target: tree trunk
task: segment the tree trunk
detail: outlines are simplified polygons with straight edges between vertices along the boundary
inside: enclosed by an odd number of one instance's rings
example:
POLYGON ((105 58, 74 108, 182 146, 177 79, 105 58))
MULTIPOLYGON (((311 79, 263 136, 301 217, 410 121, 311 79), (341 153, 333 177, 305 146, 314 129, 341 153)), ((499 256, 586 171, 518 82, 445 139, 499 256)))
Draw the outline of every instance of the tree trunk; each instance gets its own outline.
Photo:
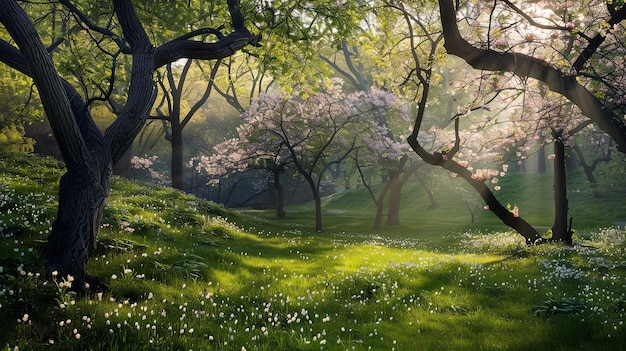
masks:
POLYGON ((542 238, 532 226, 516 214, 514 214, 501 204, 495 196, 483 181, 472 179, 472 173, 456 162, 448 157, 444 158, 442 154, 431 154, 418 143, 417 136, 417 127, 407 140, 412 149, 427 163, 438 166, 458 175, 471 185, 479 194, 491 212, 495 214, 504 224, 515 230, 524 237, 527 244, 530 245, 542 240, 542 238))
POLYGON ((284 210, 284 189, 280 181, 280 177, 281 171, 280 169, 273 171, 274 183, 274 188, 276 192, 276 206, 277 218, 286 218, 286 213, 284 210))
POLYGON ((382 223, 382 219, 384 207, 382 201, 376 201, 375 206, 376 204, 376 212, 374 225, 374 229, 377 230, 381 228, 382 223))
POLYGON ((400 223, 401 192, 401 189, 403 184, 400 179, 400 173, 394 172, 390 176, 389 185, 390 183, 389 193, 388 214, 387 218, 386 225, 390 226, 399 225, 400 223))
POLYGON ((68 172, 62 176, 59 187, 59 196, 57 217, 53 224, 44 253, 47 274, 60 273, 64 278, 71 274, 74 280, 74 288, 79 290, 94 289, 99 289, 99 282, 96 278, 88 276, 86 268, 87 262, 96 245, 96 236, 100 226, 104 208, 109 196, 109 176, 111 171, 110 164, 104 169, 100 169, 96 166, 84 172, 68 172))
POLYGON ((564 242, 568 244, 572 244, 572 232, 567 228, 568 205, 566 182, 565 155, 565 147, 562 138, 562 131, 553 131, 553 135, 555 139, 554 146, 555 150, 554 169, 554 179, 555 217, 554 224, 552 228, 552 240, 564 242))
POLYGON ((322 216, 321 203, 321 199, 319 193, 319 191, 314 192, 315 212, 315 228, 316 232, 320 233, 323 229, 322 216))
POLYGON ((229 56, 243 47, 257 42, 259 38, 253 35, 243 27, 243 18, 237 0, 227 0, 235 31, 215 43, 181 40, 174 40, 156 49, 150 42, 130 2, 126 0, 114 0, 113 4, 119 25, 124 33, 123 44, 132 53, 132 72, 125 106, 103 136, 94 122, 87 107, 76 90, 60 77, 35 27, 27 15, 15 0, 0 0, 0 20, 20 50, 4 40, 0 40, 0 61, 33 78, 43 106, 62 154, 67 170, 60 182, 57 218, 54 223, 44 251, 48 276, 55 272, 61 277, 74 277, 73 288, 81 290, 86 289, 86 282, 93 289, 97 280, 89 277, 86 272, 88 258, 94 247, 104 208, 109 195, 109 180, 113 165, 130 146, 142 127, 154 100, 153 72, 155 68, 180 58, 192 56, 203 59, 217 59, 229 56))
POLYGON ((178 119, 172 117, 171 122, 171 147, 172 151, 171 160, 171 175, 172 187, 179 190, 184 190, 184 162, 183 153, 184 149, 183 144, 183 138, 182 129, 178 123, 178 119))

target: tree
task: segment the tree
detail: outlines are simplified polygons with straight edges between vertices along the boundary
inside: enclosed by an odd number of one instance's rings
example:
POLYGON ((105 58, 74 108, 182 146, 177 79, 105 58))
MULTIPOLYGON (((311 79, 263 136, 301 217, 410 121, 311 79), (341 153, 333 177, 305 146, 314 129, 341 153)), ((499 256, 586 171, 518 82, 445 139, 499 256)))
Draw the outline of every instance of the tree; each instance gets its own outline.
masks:
POLYGON ((275 191, 276 197, 276 212, 278 218, 286 218, 286 213, 284 209, 284 191, 281 181, 281 176, 291 162, 291 158, 284 147, 280 138, 270 134, 259 125, 251 124, 262 120, 247 121, 237 129, 238 136, 227 140, 215 146, 215 153, 209 157, 204 156, 197 159, 197 170, 204 170, 211 178, 210 183, 217 183, 224 177, 230 174, 245 172, 251 169, 262 169, 270 174, 271 184, 275 191))
MULTIPOLYGON (((625 50, 618 24, 626 18, 626 8, 609 2, 603 7, 598 2, 575 9, 565 6, 555 6, 549 10, 541 9, 541 2, 523 9, 506 0, 494 3, 491 7, 483 8, 479 5, 474 8, 467 8, 465 14, 467 22, 472 26, 479 24, 482 28, 490 28, 485 34, 477 30, 473 45, 462 37, 458 29, 456 12, 452 1, 439 1, 439 5, 447 53, 459 56, 475 68, 501 73, 509 72, 524 81, 535 78, 553 92, 559 93, 580 109, 581 114, 590 119, 586 122, 576 121, 578 114, 567 112, 559 114, 560 123, 549 124, 555 147, 553 158, 555 162, 555 220, 552 239, 571 243, 571 229, 567 225, 567 202, 565 172, 565 143, 569 138, 592 123, 609 135, 616 142, 618 150, 626 153, 626 127, 623 120, 617 116, 623 115, 624 107, 622 78, 615 75, 616 71, 623 72, 623 68, 605 62, 616 55, 620 58, 625 50), (587 23, 577 23, 573 16, 576 11, 590 15, 587 23), (481 18, 480 13, 490 13, 489 19, 481 18), (489 22, 484 27, 482 21, 489 22), (596 31, 591 35, 586 33, 596 31)), ((528 227, 527 240, 532 233, 528 227)))
MULTIPOLYGON (((385 199, 388 194, 387 225, 400 225, 400 213, 402 188, 415 173, 421 165, 402 139, 395 136, 398 126, 411 119, 405 111, 411 107, 407 105, 400 105, 404 112, 388 114, 388 110, 398 108, 391 102, 397 98, 386 89, 380 89, 374 85, 383 83, 375 81, 376 70, 385 70, 381 65, 377 65, 386 48, 380 48, 374 43, 387 42, 379 39, 388 35, 394 37, 386 33, 374 37, 370 32, 361 30, 358 37, 353 39, 368 49, 363 51, 358 45, 349 45, 348 40, 341 40, 339 51, 328 57, 320 54, 320 58, 338 75, 344 78, 352 87, 382 101, 387 101, 384 108, 379 109, 374 117, 377 124, 377 130, 365 140, 369 152, 358 152, 351 156, 361 177, 361 181, 368 191, 376 207, 376 212, 374 224, 375 229, 381 228, 385 199), (363 173, 363 166, 377 165, 385 184, 378 195, 374 194, 372 186, 363 173), (393 124, 392 117, 399 117, 393 124), (367 51, 369 56, 361 52, 367 51)), ((368 26, 375 27, 374 31, 389 29, 390 26, 376 25, 375 21, 368 21, 368 26)), ((433 195, 429 188, 424 186, 433 207, 437 207, 433 195)), ((379 8, 377 19, 386 16, 379 8)), ((392 39, 390 44, 386 44, 393 47, 396 43, 392 39)), ((421 185, 426 185, 420 177, 421 185)), ((380 76, 388 73, 378 72, 380 76)), ((387 63, 388 67, 394 63, 387 63)))
POLYGON ((391 92, 372 88, 365 95, 371 100, 371 104, 379 108, 372 111, 373 117, 372 122, 373 126, 369 133, 363 137, 363 149, 355 153, 351 157, 354 161, 361 178, 362 183, 368 191, 370 196, 376 207, 376 213, 374 223, 374 229, 380 229, 382 222, 382 218, 384 210, 385 198, 389 195, 386 225, 399 225, 400 218, 401 189, 422 164, 417 158, 412 156, 407 144, 395 138, 387 121, 389 116, 396 115, 404 122, 410 116, 409 112, 410 108, 406 105, 398 105, 397 98, 391 92), (364 175, 363 168, 373 166, 384 174, 384 186, 376 196, 371 185, 364 175))
POLYGON ((293 96, 286 98, 279 94, 265 94, 254 100, 248 112, 245 113, 246 123, 239 127, 239 137, 236 141, 242 146, 236 147, 237 159, 246 153, 242 150, 257 148, 252 152, 260 157, 264 163, 280 167, 288 160, 306 181, 313 196, 315 207, 315 227, 318 232, 323 230, 321 207, 321 188, 325 173, 333 166, 344 161, 355 150, 361 146, 360 141, 366 131, 372 127, 372 115, 377 108, 376 101, 372 101, 362 92, 346 94, 341 91, 341 85, 337 85, 335 81, 326 92, 320 92, 304 98, 293 96))
MULTIPOLYGON (((451 138, 441 140, 435 133, 438 129, 437 125, 433 125, 428 132, 424 131, 423 125, 427 112, 437 105, 429 100, 441 101, 443 99, 434 99, 430 94, 435 82, 439 84, 443 83, 448 88, 448 74, 434 70, 435 65, 442 62, 443 54, 442 49, 443 37, 441 30, 428 21, 437 11, 433 8, 422 7, 419 12, 401 3, 389 2, 388 5, 401 13, 406 25, 401 27, 406 38, 398 49, 408 53, 405 76, 397 89, 406 95, 410 94, 416 99, 415 122, 413 130, 407 140, 413 151, 427 163, 444 168, 454 175, 463 179, 479 193, 489 208, 493 212, 505 223, 518 231, 531 243, 541 239, 535 229, 515 213, 511 212, 499 202, 486 181, 495 182, 501 171, 487 167, 480 167, 480 161, 470 166, 470 156, 479 155, 483 157, 496 156, 490 152, 494 145, 481 146, 473 151, 461 149, 464 142, 476 140, 476 135, 461 135, 461 120, 474 112, 490 109, 487 105, 498 97, 500 93, 490 94, 478 94, 472 90, 466 91, 459 89, 461 95, 471 102, 459 103, 457 114, 453 113, 454 100, 448 90, 444 93, 448 99, 439 105, 443 107, 439 125, 452 124, 451 138)), ((503 136, 505 132, 494 128, 493 131, 503 136)), ((441 71, 450 69, 446 67, 441 71)))
POLYGON ((204 91, 191 106, 185 110, 183 102, 185 88, 189 75, 194 60, 186 60, 183 64, 178 77, 177 83, 174 72, 175 68, 174 64, 168 63, 166 67, 165 77, 160 76, 159 83, 162 94, 161 101, 156 109, 158 114, 157 118, 163 121, 165 132, 165 138, 171 143, 171 164, 170 162, 172 188, 184 190, 184 154, 183 131, 191 119, 206 102, 210 97, 214 82, 215 77, 220 66, 220 61, 213 65, 210 75, 205 83, 203 81, 204 91), (166 107, 166 113, 164 113, 162 108, 165 103, 166 107))
MULTIPOLYGON (((561 94, 580 108, 583 114, 614 140, 619 151, 626 153, 626 125, 622 118, 624 106, 623 90, 626 85, 618 85, 623 79, 611 80, 597 73, 607 71, 606 64, 614 55, 623 56, 624 46, 620 36, 610 32, 622 29, 617 25, 626 18, 626 7, 609 1, 602 5, 600 1, 591 6, 584 5, 574 10, 583 11, 592 19, 587 28, 579 29, 572 17, 574 12, 566 6, 555 6, 556 13, 548 19, 553 23, 543 24, 534 20, 535 16, 525 12, 507 0, 494 3, 494 7, 486 9, 488 13, 510 14, 511 17, 502 16, 498 18, 519 18, 530 26, 552 32, 549 38, 556 38, 564 44, 560 46, 561 51, 549 55, 529 45, 538 42, 531 31, 523 38, 531 48, 523 52, 515 52, 507 41, 495 42, 507 34, 506 25, 498 26, 495 22, 484 28, 492 28, 499 31, 499 37, 488 35, 480 37, 487 39, 473 45, 461 36, 457 23, 457 13, 452 0, 441 0, 439 5, 446 49, 448 53, 460 57, 476 69, 498 72, 509 72, 523 79, 532 78, 542 82, 552 91, 561 94), (559 67, 559 60, 565 60, 566 64, 559 67), (595 33, 591 35, 584 34, 584 30, 595 33), (541 59, 539 55, 553 59, 541 59), (568 52, 572 47, 577 52, 568 52)), ((512 31, 520 27, 510 26, 512 31)), ((611 78, 617 70, 613 68, 611 78)))
POLYGON ((109 21, 109 27, 100 26, 68 0, 61 1, 65 7, 77 18, 88 33, 87 38, 102 37, 102 41, 116 44, 121 52, 132 57, 132 72, 125 103, 117 118, 103 134, 98 130, 85 103, 76 89, 59 75, 41 38, 31 20, 15 0, 1 0, 0 20, 17 47, 4 40, 0 41, 0 61, 31 77, 35 82, 48 119, 61 149, 67 170, 60 180, 57 218, 54 222, 44 253, 47 274, 54 272, 62 276, 73 275, 75 289, 95 288, 99 283, 98 279, 87 275, 86 267, 88 259, 96 243, 96 237, 109 192, 109 178, 112 166, 130 145, 145 122, 155 97, 153 74, 157 68, 182 58, 212 60, 223 58, 250 44, 256 44, 259 38, 248 31, 244 26, 244 19, 237 0, 228 0, 228 6, 232 20, 233 32, 211 43, 192 40, 194 36, 208 32, 204 30, 195 31, 156 46, 150 41, 130 1, 124 0, 114 0, 112 8, 116 21, 109 21), (118 33, 113 32, 113 24, 122 30, 118 33))

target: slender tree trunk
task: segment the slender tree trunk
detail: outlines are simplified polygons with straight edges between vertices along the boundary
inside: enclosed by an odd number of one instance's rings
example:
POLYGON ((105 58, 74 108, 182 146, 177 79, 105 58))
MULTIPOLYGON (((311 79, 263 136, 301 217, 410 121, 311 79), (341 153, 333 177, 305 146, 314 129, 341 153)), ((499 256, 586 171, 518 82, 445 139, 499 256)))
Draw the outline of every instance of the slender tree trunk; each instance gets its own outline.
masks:
POLYGON ((315 209, 315 229, 318 233, 322 232, 323 228, 322 215, 321 202, 321 198, 319 192, 320 191, 316 191, 314 195, 315 209))
POLYGON ((390 226, 399 225, 400 223, 401 192, 401 189, 403 184, 400 178, 400 174, 396 172, 390 175, 389 185, 390 183, 389 194, 388 213, 386 225, 390 226))
POLYGON ((504 206, 499 201, 483 181, 472 179, 472 173, 455 161, 448 158, 443 158, 441 154, 431 154, 419 144, 415 130, 407 140, 412 149, 426 162, 432 165, 440 166, 449 171, 457 174, 461 177, 477 191, 491 212, 495 214, 504 224, 515 230, 523 236, 527 244, 533 244, 542 240, 542 238, 532 226, 522 218, 512 213, 504 206))
POLYGON ((274 183, 274 188, 276 192, 276 206, 277 218, 286 218, 286 213, 284 210, 284 189, 280 181, 280 174, 281 172, 280 169, 273 171, 274 183))
POLYGON ((555 220, 552 229, 552 240, 564 242, 568 244, 572 244, 572 234, 568 229, 567 224, 568 208, 568 204, 566 182, 565 155, 565 147, 562 138, 562 131, 553 131, 553 135, 555 139, 554 145, 555 149, 554 171, 555 220))
POLYGON ((375 218, 374 229, 380 229, 382 225, 382 219, 384 208, 384 200, 389 190, 389 183, 387 182, 385 186, 381 191, 377 198, 373 200, 376 206, 376 214, 375 218))
POLYGON ((382 219, 384 207, 382 201, 377 201, 375 202, 376 208, 376 212, 374 225, 374 229, 376 230, 381 228, 382 223, 382 219))
POLYGON ((171 175, 172 187, 179 190, 184 190, 184 160, 183 153, 184 149, 183 144, 183 136, 182 129, 178 123, 178 119, 172 117, 171 130, 171 146, 172 150, 171 161, 171 175))
POLYGON ((582 167, 589 182, 591 187, 594 188, 596 185, 596 181, 595 177, 593 173, 594 169, 592 169, 586 161, 582 152, 582 151, 579 146, 575 145, 572 148, 574 151, 578 159, 580 164, 582 167))
POLYGON ((578 158, 580 164, 583 168, 589 182, 591 188, 596 188, 597 186, 596 180, 593 173, 599 162, 610 162, 612 158, 611 152, 612 142, 609 145, 609 146, 606 154, 601 157, 595 159, 591 165, 588 164, 581 149, 576 145, 573 146, 573 150, 574 150, 578 158))

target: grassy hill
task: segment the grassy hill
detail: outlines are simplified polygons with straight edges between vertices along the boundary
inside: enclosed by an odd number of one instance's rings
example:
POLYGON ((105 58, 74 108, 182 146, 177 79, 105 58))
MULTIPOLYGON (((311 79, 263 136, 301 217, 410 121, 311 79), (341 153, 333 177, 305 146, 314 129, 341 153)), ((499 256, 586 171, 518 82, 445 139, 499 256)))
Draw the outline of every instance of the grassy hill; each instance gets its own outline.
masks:
MULTIPOLYGON (((57 182, 64 169, 55 161, 32 156, 1 155, 0 166, 0 350, 172 350, 522 350, 619 349, 626 341, 624 318, 626 302, 626 237, 624 231, 607 227, 624 208, 611 200, 611 210, 594 209, 590 197, 575 218, 583 217, 575 246, 544 245, 527 249, 518 235, 507 232, 483 211, 475 224, 469 223, 469 216, 452 192, 439 194, 440 209, 428 211, 419 187, 406 191, 402 226, 371 231, 371 205, 359 190, 341 193, 325 200, 326 233, 312 232, 312 214, 306 205, 290 208, 288 220, 275 221, 269 211, 236 212, 166 188, 152 186, 115 178, 98 240, 98 250, 88 265, 89 272, 102 278, 111 288, 109 293, 78 297, 67 289, 65 276, 48 283, 39 278, 43 268, 39 253, 54 220, 57 182)), ((517 202, 522 212, 535 213, 537 224, 551 223, 546 211, 517 202)), ((538 180, 531 178, 525 192, 546 196, 538 180)), ((529 181, 526 175, 506 180, 512 196, 515 184, 529 181)), ((605 203, 624 188, 601 194, 605 203)), ((589 196, 581 186, 580 195, 589 196)))

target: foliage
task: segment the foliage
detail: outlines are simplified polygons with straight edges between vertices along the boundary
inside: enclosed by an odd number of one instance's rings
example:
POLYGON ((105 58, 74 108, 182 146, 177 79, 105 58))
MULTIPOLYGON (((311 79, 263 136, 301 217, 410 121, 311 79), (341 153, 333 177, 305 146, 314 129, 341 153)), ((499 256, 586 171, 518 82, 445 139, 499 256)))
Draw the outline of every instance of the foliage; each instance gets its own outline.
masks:
POLYGON ((578 300, 574 298, 564 297, 559 298, 561 299, 550 298, 538 305, 534 307, 534 313, 537 315, 547 315, 570 314, 578 314, 583 312, 587 307, 584 301, 578 300))
POLYGON ((30 82, 20 77, 10 70, 4 68, 0 70, 0 102, 0 149, 11 152, 32 152, 33 148, 34 140, 25 136, 24 124, 31 123, 42 119, 41 110, 38 100, 34 96, 30 82))

